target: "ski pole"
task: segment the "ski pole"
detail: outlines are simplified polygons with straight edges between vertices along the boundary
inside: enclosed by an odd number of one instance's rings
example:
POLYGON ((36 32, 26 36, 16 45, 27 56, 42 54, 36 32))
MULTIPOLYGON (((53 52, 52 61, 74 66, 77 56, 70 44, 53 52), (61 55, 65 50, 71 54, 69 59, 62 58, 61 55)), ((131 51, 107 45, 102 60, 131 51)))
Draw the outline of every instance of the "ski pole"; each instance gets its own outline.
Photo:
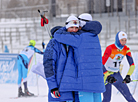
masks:
POLYGON ((28 76, 32 67, 35 56, 35 52, 31 59, 28 66, 28 72, 27 74, 28 76))
POLYGON ((38 79, 38 75, 36 73, 37 85, 37 93, 39 96, 39 90, 38 79))
POLYGON ((49 29, 47 25, 44 25, 45 29, 47 30, 50 37, 51 38, 52 37, 49 29))
MULTIPOLYGON (((42 19, 43 18, 46 24, 47 22, 47 21, 44 15, 46 13, 44 12, 49 12, 47 11, 43 11, 42 14, 38 8, 38 11, 42 19)), ((51 37, 51 34, 49 29, 47 25, 45 26, 44 24, 45 29, 47 30, 50 37, 51 37)))
MULTIPOLYGON (((38 11, 41 17, 42 18, 46 18, 44 16, 45 12, 49 12, 47 11, 43 11, 41 15, 41 13, 39 9, 38 10, 38 11)), ((44 19, 45 21, 46 23, 46 20, 44 19)))
POLYGON ((104 84, 107 85, 109 83, 107 82, 104 84))
POLYGON ((138 81, 138 80, 131 80, 131 82, 135 82, 138 81))
MULTIPOLYGON (((39 96, 39 88, 38 81, 38 77, 36 73, 36 77, 37 89, 37 93, 39 96)), ((35 61, 35 66, 37 64, 36 59, 36 53, 34 53, 35 61)))
MULTIPOLYGON (((129 82, 134 82, 138 81, 138 80, 132 80, 129 82)), ((122 83, 126 83, 124 80, 122 83)))
MULTIPOLYGON (((133 92, 133 96, 134 95, 137 87, 138 82, 136 82, 133 92)), ((137 78, 138 80, 138 75, 137 78)))

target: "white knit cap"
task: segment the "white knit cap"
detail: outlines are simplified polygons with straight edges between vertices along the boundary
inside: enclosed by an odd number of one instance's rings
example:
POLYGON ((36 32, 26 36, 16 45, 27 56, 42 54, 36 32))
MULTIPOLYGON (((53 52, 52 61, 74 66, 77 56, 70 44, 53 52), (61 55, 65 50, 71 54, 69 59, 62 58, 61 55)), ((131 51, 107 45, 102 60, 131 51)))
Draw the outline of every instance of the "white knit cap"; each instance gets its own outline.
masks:
POLYGON ((120 31, 118 35, 119 39, 119 40, 125 38, 127 39, 127 34, 125 33, 126 32, 120 31))
POLYGON ((80 21, 80 26, 83 27, 86 23, 88 21, 92 21, 92 16, 91 15, 87 13, 82 13, 84 14, 79 15, 79 17, 78 17, 80 21))
POLYGON ((73 16, 69 16, 66 21, 66 29, 68 29, 68 28, 73 26, 78 27, 79 27, 79 22, 78 18, 72 15, 73 16))

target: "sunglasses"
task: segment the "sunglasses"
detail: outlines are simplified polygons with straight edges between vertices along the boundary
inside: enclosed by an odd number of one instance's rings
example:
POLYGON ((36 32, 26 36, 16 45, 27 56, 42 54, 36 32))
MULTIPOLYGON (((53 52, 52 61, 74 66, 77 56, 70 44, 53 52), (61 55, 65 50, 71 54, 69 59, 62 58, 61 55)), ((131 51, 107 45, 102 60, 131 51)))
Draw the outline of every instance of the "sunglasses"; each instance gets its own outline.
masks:
POLYGON ((71 24, 75 25, 79 24, 79 20, 73 20, 65 23, 67 26, 67 24, 71 24))

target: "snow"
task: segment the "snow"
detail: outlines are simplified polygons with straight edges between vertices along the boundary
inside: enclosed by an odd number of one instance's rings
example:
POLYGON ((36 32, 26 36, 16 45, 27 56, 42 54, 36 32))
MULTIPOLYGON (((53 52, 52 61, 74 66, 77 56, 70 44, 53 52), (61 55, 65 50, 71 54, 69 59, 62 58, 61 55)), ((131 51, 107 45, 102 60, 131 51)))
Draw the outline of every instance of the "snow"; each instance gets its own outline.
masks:
POLYGON ((18 85, 16 84, 0 84, 0 102, 49 102, 47 101, 48 99, 47 95, 48 91, 48 88, 46 82, 43 78, 38 78, 40 79, 38 83, 39 87, 36 86, 38 85, 32 86, 29 85, 28 88, 30 92, 36 94, 34 95, 38 95, 38 97, 31 97, 25 98, 21 98, 13 99, 18 96, 18 85))
MULTIPOLYGON (((39 93, 40 97, 36 97, 25 98, 11 99, 9 98, 13 97, 17 97, 18 93, 18 86, 15 84, 0 84, 0 102, 48 102, 48 96, 47 98, 48 89, 46 83, 46 82, 43 78, 43 80, 41 79, 42 82, 40 82, 38 83, 42 85, 39 86, 39 93), (41 97, 42 96, 43 96, 46 95, 45 97, 41 97)), ((123 96, 119 93, 120 94, 116 94, 117 90, 113 87, 112 98, 111 102, 127 102, 123 96)), ((30 86, 28 87, 30 92, 35 93, 33 94, 38 95, 37 86, 30 86)), ((137 102, 138 100, 138 96, 137 98, 138 94, 138 87, 135 94, 134 93, 134 98, 135 98, 137 102)))
MULTIPOLYGON (((6 75, 5 78, 1 79, 1 82, 4 82, 0 84, 0 102, 32 102, 30 101, 35 102, 48 102, 48 96, 47 98, 48 92, 48 88, 46 80, 40 76, 37 75, 30 71, 28 77, 28 88, 30 92, 36 94, 34 95, 38 95, 38 97, 22 98, 15 99, 11 99, 9 98, 17 97, 18 95, 18 85, 16 83, 12 84, 8 83, 9 84, 4 83, 7 77, 8 78, 6 75), (43 97, 44 96, 46 97, 43 97)), ((118 91, 113 85, 112 89, 113 87, 112 91, 112 95, 111 102, 127 102, 123 96, 118 91)), ((134 62, 136 67, 134 73, 132 75, 132 80, 136 80, 138 76, 137 77, 138 69, 138 53, 132 53, 133 59, 134 57, 134 62)), ((121 63, 123 67, 122 74, 123 78, 124 78, 127 72, 129 67, 127 66, 129 66, 127 62, 126 58, 121 62, 123 63, 121 63)), ((131 93, 133 93, 134 91, 134 84, 137 82, 132 82, 129 84, 127 84, 129 88, 131 93)), ((42 56, 38 54, 36 54, 36 60, 33 61, 33 63, 37 62, 42 61, 42 56)), ((136 90, 134 94, 135 95, 133 95, 136 101, 138 101, 138 86, 137 84, 136 90)), ((16 70, 14 73, 14 76, 15 74, 14 80, 18 80, 17 79, 16 75, 18 75, 16 70)), ((32 65, 33 67, 33 64, 32 65)))

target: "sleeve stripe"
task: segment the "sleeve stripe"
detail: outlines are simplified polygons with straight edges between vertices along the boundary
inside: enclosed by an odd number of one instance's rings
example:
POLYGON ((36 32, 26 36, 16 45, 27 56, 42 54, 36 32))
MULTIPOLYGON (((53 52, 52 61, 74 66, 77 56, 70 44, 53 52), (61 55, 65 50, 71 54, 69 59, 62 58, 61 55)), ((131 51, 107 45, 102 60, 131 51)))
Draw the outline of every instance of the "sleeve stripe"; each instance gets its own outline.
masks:
POLYGON ((129 50, 131 49, 127 50, 127 53, 132 52, 129 50))

